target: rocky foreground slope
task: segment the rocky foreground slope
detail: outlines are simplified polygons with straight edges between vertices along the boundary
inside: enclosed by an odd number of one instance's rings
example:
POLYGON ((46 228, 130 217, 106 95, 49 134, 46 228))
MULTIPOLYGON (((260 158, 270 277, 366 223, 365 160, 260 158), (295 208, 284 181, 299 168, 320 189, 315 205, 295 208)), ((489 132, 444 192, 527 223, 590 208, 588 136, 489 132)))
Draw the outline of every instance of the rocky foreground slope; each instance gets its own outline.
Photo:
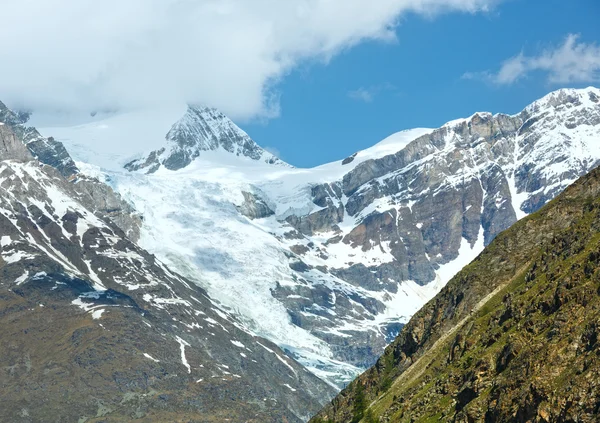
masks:
POLYGON ((236 319, 216 305, 197 284, 173 272, 134 242, 139 234, 140 218, 110 187, 82 175, 59 142, 43 137, 0 103, 0 340, 0 421, 13 422, 173 421, 198 422, 305 422, 317 405, 332 395, 333 390, 265 339, 255 336, 236 319))
POLYGON ((314 423, 431 422, 595 422, 600 412, 600 168, 579 180, 548 205, 499 234, 478 258, 465 268, 432 300, 415 315, 375 365, 350 385, 310 422, 314 423))

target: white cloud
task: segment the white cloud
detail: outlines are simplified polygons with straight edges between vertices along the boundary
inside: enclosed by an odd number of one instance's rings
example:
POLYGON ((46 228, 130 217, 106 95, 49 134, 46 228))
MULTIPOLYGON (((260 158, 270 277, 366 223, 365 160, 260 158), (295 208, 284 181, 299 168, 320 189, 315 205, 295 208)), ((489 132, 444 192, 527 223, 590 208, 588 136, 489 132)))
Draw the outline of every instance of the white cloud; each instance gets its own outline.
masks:
POLYGON ((374 99, 376 92, 373 91, 362 87, 358 88, 359 89, 349 91, 347 94, 349 98, 356 100, 362 101, 368 103, 372 102, 374 99))
POLYGON ((41 109, 61 108, 65 110, 131 108, 173 102, 205 103, 215 106, 237 119, 278 115, 277 82, 299 63, 308 59, 329 60, 332 56, 365 40, 394 40, 398 17, 408 12, 430 15, 455 11, 474 13, 487 10, 501 0, 149 0, 0 0, 2 19, 0 37, 3 41, 0 70, 0 97, 10 104, 41 109))
POLYGON ((377 95, 384 91, 395 91, 396 87, 388 82, 383 84, 371 86, 367 88, 361 87, 355 90, 352 90, 347 93, 348 97, 354 100, 361 101, 366 103, 370 103, 374 101, 377 95))
POLYGON ((569 34, 561 45, 543 51, 535 56, 527 56, 523 52, 503 62, 499 71, 495 73, 487 71, 481 72, 468 72, 463 75, 463 79, 481 79, 490 81, 496 84, 504 85, 511 84, 526 77, 533 72, 544 72, 548 82, 554 84, 587 83, 600 81, 600 45, 589 43, 579 42, 579 36, 575 34, 569 34))
POLYGON ((267 147, 263 147, 264 150, 270 153, 276 157, 282 159, 280 150, 278 148, 270 146, 265 146, 267 147))

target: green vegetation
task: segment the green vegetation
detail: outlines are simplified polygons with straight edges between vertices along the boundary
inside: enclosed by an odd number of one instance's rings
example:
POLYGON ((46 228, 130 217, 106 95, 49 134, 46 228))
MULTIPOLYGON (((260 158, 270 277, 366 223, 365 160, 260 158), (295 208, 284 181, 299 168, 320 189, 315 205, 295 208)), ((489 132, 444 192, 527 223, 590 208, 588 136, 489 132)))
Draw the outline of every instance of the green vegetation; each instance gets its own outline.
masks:
POLYGON ((472 263, 464 269, 429 303, 413 318, 376 364, 333 401, 322 413, 334 422, 415 422, 466 421, 493 423, 507 421, 594 421, 600 413, 600 341, 600 169, 585 177, 548 205, 503 233, 472 263))
POLYGON ((354 384, 355 386, 355 394, 354 399, 355 397, 353 408, 353 417, 351 423, 359 423, 363 418, 365 414, 366 409, 368 405, 367 400, 365 396, 364 388, 363 384, 359 382, 354 384))

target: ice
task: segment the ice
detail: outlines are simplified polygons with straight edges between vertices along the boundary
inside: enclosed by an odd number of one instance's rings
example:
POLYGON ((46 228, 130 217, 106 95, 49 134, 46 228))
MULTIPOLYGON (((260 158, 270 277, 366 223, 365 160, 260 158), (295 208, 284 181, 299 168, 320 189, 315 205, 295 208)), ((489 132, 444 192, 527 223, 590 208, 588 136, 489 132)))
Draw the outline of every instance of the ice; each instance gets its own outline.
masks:
POLYGON ((297 390, 293 388, 288 384, 286 384, 282 385, 286 387, 293 392, 296 392, 297 390))
POLYGON ((0 238, 0 246, 3 247, 10 245, 12 241, 10 236, 5 235, 0 238))
POLYGON ((246 348, 245 345, 238 341, 231 340, 231 343, 236 346, 240 348, 246 348))
POLYGON ((22 284, 28 279, 29 273, 28 271, 24 271, 24 272, 20 277, 15 280, 16 285, 20 285, 22 284))
POLYGON ((11 251, 13 252, 6 253, 2 253, 2 259, 7 263, 16 263, 23 260, 30 259, 34 259, 36 256, 32 254, 21 251, 11 251))

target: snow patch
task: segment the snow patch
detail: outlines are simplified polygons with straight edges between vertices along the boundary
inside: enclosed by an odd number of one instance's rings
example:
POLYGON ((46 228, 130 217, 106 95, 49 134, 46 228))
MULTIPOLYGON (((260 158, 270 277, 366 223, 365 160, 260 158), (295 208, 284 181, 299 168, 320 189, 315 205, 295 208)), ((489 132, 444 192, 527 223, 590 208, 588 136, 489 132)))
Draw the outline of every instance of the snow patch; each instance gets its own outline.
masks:
POLYGON ((94 310, 92 313, 92 318, 95 320, 100 319, 102 315, 105 311, 104 309, 97 309, 99 310, 94 310))
POLYGON ((177 341, 180 345, 181 359, 182 363, 186 368, 188 371, 188 373, 191 373, 191 368, 186 358, 185 351, 185 347, 191 345, 178 336, 176 338, 177 341))
POLYGON ((161 362, 160 361, 154 358, 148 354, 146 353, 142 354, 147 358, 157 363, 161 362))

